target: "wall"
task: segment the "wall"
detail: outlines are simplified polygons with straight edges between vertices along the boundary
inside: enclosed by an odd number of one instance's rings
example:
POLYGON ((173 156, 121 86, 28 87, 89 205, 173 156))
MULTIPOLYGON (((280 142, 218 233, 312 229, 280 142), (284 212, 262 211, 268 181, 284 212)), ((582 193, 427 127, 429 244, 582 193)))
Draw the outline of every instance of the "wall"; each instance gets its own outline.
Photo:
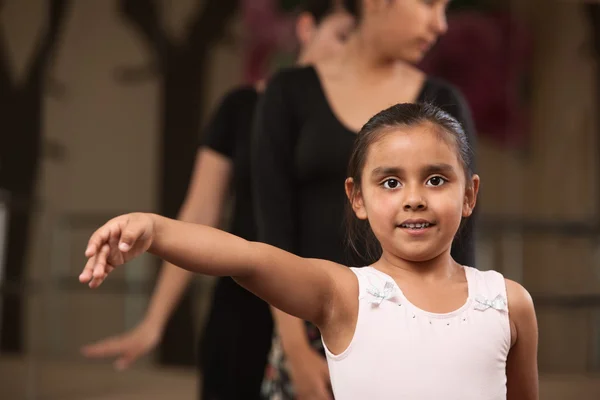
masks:
MULTIPOLYGON (((72 2, 69 16, 48 77, 49 86, 62 88, 60 97, 50 90, 45 100, 44 136, 48 141, 62 146, 66 156, 65 160, 45 159, 41 167, 38 190, 41 207, 35 220, 34 242, 28 269, 29 280, 40 283, 29 297, 27 325, 28 349, 38 353, 73 356, 80 344, 120 331, 138 320, 146 304, 146 293, 131 286, 131 282, 152 278, 154 264, 149 256, 137 264, 117 273, 113 283, 103 290, 92 292, 77 283, 77 276, 83 266, 85 242, 91 231, 108 218, 122 212, 135 210, 154 211, 157 206, 157 183, 159 124, 157 112, 160 103, 157 76, 151 76, 133 85, 122 85, 115 77, 120 68, 148 65, 150 59, 145 44, 117 12, 118 1, 80 0, 72 2)), ((1 17, 14 64, 15 77, 23 71, 45 24, 47 6, 44 0, 6 1, 1 17)), ((241 25, 237 21, 229 30, 229 39, 215 47, 210 64, 210 77, 206 91, 207 107, 200 111, 205 118, 223 93, 237 83, 241 75, 239 39, 241 25)), ((192 0, 161 1, 163 24, 172 37, 180 38, 189 12, 201 3, 192 0)))

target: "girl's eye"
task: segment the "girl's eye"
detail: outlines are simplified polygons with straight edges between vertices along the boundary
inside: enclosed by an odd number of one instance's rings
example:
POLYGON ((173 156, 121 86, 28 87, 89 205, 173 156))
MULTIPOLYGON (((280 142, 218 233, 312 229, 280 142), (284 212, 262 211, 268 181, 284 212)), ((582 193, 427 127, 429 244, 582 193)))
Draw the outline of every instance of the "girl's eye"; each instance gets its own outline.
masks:
POLYGON ((398 180, 391 178, 386 180, 383 183, 384 188, 389 189, 395 189, 399 187, 400 186, 400 182, 398 180))
POLYGON ((441 177, 442 176, 434 176, 427 180, 427 186, 439 187, 446 183, 447 181, 446 179, 441 177))

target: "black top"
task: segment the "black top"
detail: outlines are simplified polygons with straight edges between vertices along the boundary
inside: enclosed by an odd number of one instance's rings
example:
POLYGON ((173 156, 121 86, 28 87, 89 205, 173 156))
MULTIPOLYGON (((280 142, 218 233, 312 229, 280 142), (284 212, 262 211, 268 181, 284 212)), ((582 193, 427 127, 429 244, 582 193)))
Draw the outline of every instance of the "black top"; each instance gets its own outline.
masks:
MULTIPOLYGON (((255 196, 256 214, 260 240, 304 257, 325 259, 351 266, 361 266, 361 260, 354 262, 345 240, 344 213, 347 202, 344 187, 348 164, 356 134, 344 126, 334 115, 328 103, 317 74, 313 67, 283 69, 272 78, 258 106, 255 129, 252 146, 252 173, 255 196)), ((455 117, 462 123, 471 145, 475 146, 474 126, 469 109, 463 97, 455 87, 438 79, 427 78, 417 101, 433 103, 455 117)), ((456 261, 464 265, 474 265, 473 221, 469 221, 453 244, 452 254, 456 261)))
MULTIPOLYGON (((272 320, 268 304, 239 285, 231 277, 223 277, 218 279, 213 292, 212 304, 198 350, 200 368, 204 377, 200 395, 202 399, 238 399, 257 400, 261 398, 260 393, 263 376, 272 339, 272 320)), ((225 96, 212 116, 201 141, 200 145, 214 150, 226 157, 234 164, 230 185, 235 200, 229 232, 249 240, 256 240, 256 227, 252 200, 250 172, 250 139, 258 95, 253 87, 248 86, 234 89, 225 96)), ((205 190, 213 189, 208 186, 205 190)))
POLYGON ((199 145, 210 148, 230 159, 233 164, 233 172, 231 185, 235 200, 229 232, 248 240, 255 241, 257 236, 252 197, 250 169, 250 139, 255 108, 258 101, 258 94, 253 86, 244 86, 231 91, 224 97, 210 121, 199 145))

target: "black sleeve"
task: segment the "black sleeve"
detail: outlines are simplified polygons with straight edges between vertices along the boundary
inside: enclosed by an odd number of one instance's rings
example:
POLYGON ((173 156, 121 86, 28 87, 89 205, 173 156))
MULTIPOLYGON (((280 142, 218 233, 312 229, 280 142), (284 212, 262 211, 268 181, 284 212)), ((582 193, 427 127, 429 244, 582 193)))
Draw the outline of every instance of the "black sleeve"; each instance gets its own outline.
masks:
POLYGON ((296 182, 294 168, 295 139, 297 135, 295 125, 293 109, 289 104, 290 98, 286 96, 285 84, 286 76, 281 72, 272 78, 259 102, 256 115, 251 148, 253 193, 259 241, 270 244, 293 253, 296 251, 297 230, 296 217, 296 182))
POLYGON ((246 94, 251 89, 245 87, 235 89, 226 94, 221 101, 212 115, 204 131, 198 146, 204 146, 232 159, 236 143, 236 136, 238 132, 236 124, 239 107, 245 107, 246 94))
MULTIPOLYGON (((476 152, 477 140, 475 126, 470 109, 466 100, 460 91, 455 87, 445 83, 440 90, 435 94, 432 102, 457 119, 462 125, 472 152, 470 168, 476 172, 476 152)), ((474 212, 472 216, 463 223, 452 246, 452 256, 459 264, 475 267, 475 236, 477 212, 474 212)))

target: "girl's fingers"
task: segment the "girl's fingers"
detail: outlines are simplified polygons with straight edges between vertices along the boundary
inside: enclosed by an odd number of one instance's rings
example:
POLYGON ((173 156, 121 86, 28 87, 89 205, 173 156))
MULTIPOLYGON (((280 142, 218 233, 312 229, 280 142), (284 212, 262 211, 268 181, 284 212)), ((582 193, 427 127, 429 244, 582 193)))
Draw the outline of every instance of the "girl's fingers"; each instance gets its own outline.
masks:
POLYGON ((106 243, 97 254, 97 255, 90 259, 91 262, 93 258, 91 280, 89 283, 89 288, 95 288, 99 287, 106 278, 110 269, 110 270, 115 269, 111 266, 109 267, 107 260, 110 251, 110 247, 106 243))
POLYGON ((118 247, 121 252, 126 252, 133 248, 138 239, 139 239, 145 234, 146 230, 146 226, 138 220, 134 219, 133 220, 129 220, 122 230, 118 247))
POLYGON ((86 249, 85 254, 86 257, 90 257, 94 256, 105 243, 107 243, 111 233, 111 230, 107 223, 104 226, 100 228, 95 232, 91 236, 86 249))
POLYGON ((123 263, 126 258, 123 254, 133 248, 138 240, 146 235, 148 230, 148 218, 136 218, 135 215, 128 215, 115 218, 93 233, 89 240, 85 253, 88 260, 82 272, 79 277, 80 282, 84 283, 88 283, 91 288, 98 287, 106 278, 108 274, 114 270, 114 266, 123 263))
POLYGON ((108 244, 104 244, 101 248, 100 252, 96 255, 96 262, 94 266, 93 275, 94 278, 98 278, 103 277, 106 273, 106 266, 108 263, 108 257, 110 253, 110 247, 108 244))
POLYGON ((93 276, 93 272, 96 258, 97 257, 93 256, 88 259, 88 260, 85 265, 83 270, 79 277, 79 281, 82 283, 87 283, 91 280, 93 276))

